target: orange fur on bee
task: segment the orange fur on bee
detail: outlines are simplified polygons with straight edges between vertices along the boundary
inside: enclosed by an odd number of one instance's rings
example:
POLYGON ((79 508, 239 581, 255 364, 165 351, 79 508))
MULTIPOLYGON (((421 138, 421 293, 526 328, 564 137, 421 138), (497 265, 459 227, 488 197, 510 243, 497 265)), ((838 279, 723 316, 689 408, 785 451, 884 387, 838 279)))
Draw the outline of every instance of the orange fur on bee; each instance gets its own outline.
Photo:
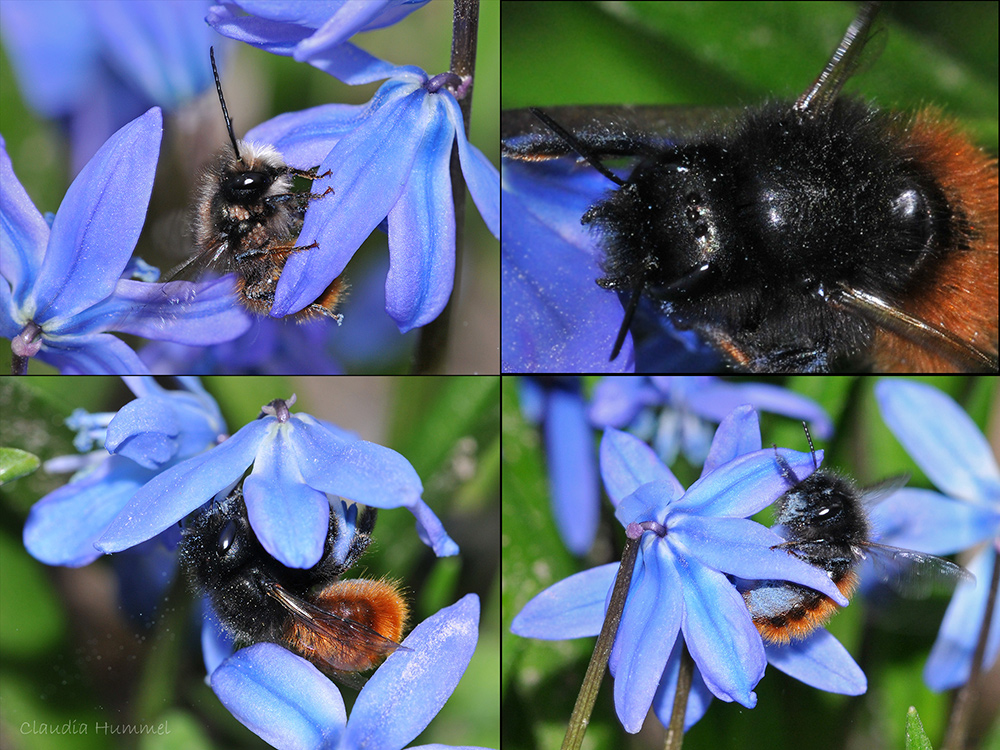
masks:
MULTIPOLYGON (((957 241, 950 247, 935 249, 939 255, 920 272, 901 307, 903 311, 935 327, 949 331, 982 352, 996 359, 998 348, 998 183, 997 161, 970 143, 954 124, 944 119, 934 110, 925 110, 916 116, 902 135, 915 165, 926 170, 936 182, 953 214, 952 221, 957 241)), ((894 332, 883 329, 878 332, 874 350, 876 354, 875 370, 889 372, 956 372, 960 366, 949 358, 920 346, 894 332)))
MULTIPOLYGON (((761 618, 754 617, 754 624, 765 641, 770 643, 785 644, 805 637, 816 628, 821 627, 827 623, 839 607, 832 599, 815 591, 815 596, 807 599, 799 606, 779 617, 761 618)), ((846 598, 851 598, 858 584, 858 577, 854 572, 848 572, 841 580, 836 582, 837 587, 846 598)))
POLYGON ((395 582, 385 580, 349 579, 335 582, 322 589, 312 601, 314 605, 340 619, 325 623, 329 632, 315 625, 315 618, 308 619, 294 618, 290 624, 287 640, 305 657, 323 666, 342 671, 362 671, 370 668, 394 650, 394 645, 343 623, 347 621, 359 624, 392 642, 399 641, 408 616, 408 606, 395 582))

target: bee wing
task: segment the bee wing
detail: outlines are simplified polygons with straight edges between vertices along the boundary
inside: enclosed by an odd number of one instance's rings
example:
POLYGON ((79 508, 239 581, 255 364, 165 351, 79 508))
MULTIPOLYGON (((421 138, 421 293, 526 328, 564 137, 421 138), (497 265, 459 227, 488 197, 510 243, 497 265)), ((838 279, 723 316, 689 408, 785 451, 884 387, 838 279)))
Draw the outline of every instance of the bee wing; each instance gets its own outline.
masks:
POLYGON ((943 358, 965 372, 998 372, 997 354, 980 349, 949 331, 913 316, 878 296, 842 285, 832 299, 833 305, 849 309, 862 316, 884 329, 919 346, 928 351, 943 358))
POLYGON ((870 507, 882 502, 899 490, 905 487, 910 478, 910 474, 904 474, 886 478, 882 480, 862 489, 865 504, 870 507))
MULTIPOLYGON (((368 626, 350 619, 343 618, 290 593, 277 583, 266 586, 268 594, 280 602, 287 610, 296 623, 325 639, 344 645, 344 649, 373 662, 398 650, 409 650, 404 646, 380 634, 368 626)), ((356 673, 343 669, 343 664, 332 661, 317 653, 316 657, 331 671, 338 675, 356 673)))
POLYGON ((937 591, 948 591, 960 581, 975 582, 975 577, 964 568, 946 559, 925 553, 870 542, 861 547, 860 556, 870 561, 879 580, 889 585, 894 591, 908 598, 925 598, 937 591))
MULTIPOLYGON (((729 123, 737 117, 741 110, 734 108, 659 105, 641 106, 589 105, 544 107, 544 112, 600 157, 642 156, 656 153, 666 146, 704 131, 706 127, 729 123)), ((546 125, 529 109, 503 110, 501 119, 502 153, 504 157, 529 161, 550 159, 574 153, 572 145, 546 125)))

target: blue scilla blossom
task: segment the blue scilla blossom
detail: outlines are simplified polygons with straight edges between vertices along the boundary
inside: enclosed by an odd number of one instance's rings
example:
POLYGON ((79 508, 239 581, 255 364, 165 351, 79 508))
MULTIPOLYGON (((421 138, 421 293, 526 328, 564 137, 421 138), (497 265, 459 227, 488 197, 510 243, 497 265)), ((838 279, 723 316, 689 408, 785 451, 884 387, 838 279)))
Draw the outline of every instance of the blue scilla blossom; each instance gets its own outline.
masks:
MULTIPOLYGON (((978 582, 963 581, 957 587, 924 670, 924 681, 934 690, 950 689, 967 682, 986 607, 990 580, 1000 544, 1000 469, 987 439, 960 406, 938 389, 917 382, 886 380, 877 383, 875 392, 885 423, 929 479, 945 493, 915 489, 901 489, 873 509, 872 523, 882 531, 880 542, 940 555, 975 549, 968 568, 978 582)), ((1000 618, 993 614, 982 669, 990 669, 1000 652, 1000 618)))
POLYGON ((220 34, 252 45, 277 55, 292 56, 297 62, 307 62, 348 84, 363 84, 390 77, 394 66, 371 55, 348 40, 357 33, 386 27, 396 23, 426 4, 430 0, 369 0, 364 3, 345 2, 341 0, 316 1, 308 3, 267 0, 240 0, 211 7, 207 20, 220 34), (238 10, 250 15, 236 14, 238 10))
POLYGON ((594 281, 602 275, 595 246, 587 228, 580 224, 580 216, 600 197, 608 179, 592 170, 575 170, 564 160, 530 167, 504 159, 501 252, 503 312, 502 321, 502 367, 504 372, 632 372, 634 365, 631 333, 627 335, 621 353, 614 361, 607 361, 624 311, 616 295, 601 288, 594 281))
MULTIPOLYGON (((814 468, 812 455, 783 449, 762 450, 757 415, 750 407, 740 407, 721 423, 700 479, 686 491, 651 449, 634 436, 608 428, 601 443, 601 473, 619 521, 632 535, 641 531, 640 546, 625 607, 608 665, 615 678, 614 696, 617 713, 627 732, 638 732, 664 675, 677 671, 678 637, 682 638, 712 695, 753 708, 757 699, 752 690, 763 675, 766 662, 764 647, 743 598, 728 576, 758 580, 789 580, 822 592, 842 606, 848 604, 826 573, 777 548, 784 540, 774 532, 746 518, 775 501, 788 488, 775 457, 776 450, 799 477, 806 477, 814 468)), ((552 639, 597 635, 619 564, 609 564, 571 576, 539 594, 515 617, 511 630, 521 636, 552 639)))
POLYGON ((391 654, 362 688, 348 717, 341 691, 312 664, 275 644, 263 643, 243 649, 224 661, 211 675, 211 687, 236 718, 271 745, 280 749, 352 750, 364 748, 403 749, 429 724, 454 690, 469 664, 478 639, 479 599, 472 593, 420 623, 403 642, 404 647, 391 654))
MULTIPOLYGON (((97 544, 103 552, 118 552, 140 543, 170 527, 220 493, 227 492, 253 467, 242 486, 251 526, 266 551, 289 568, 313 568, 322 555, 330 520, 330 494, 376 508, 406 507, 416 516, 419 537, 440 556, 457 554, 458 549, 433 512, 421 499, 422 483, 408 460, 393 450, 359 439, 356 435, 305 413, 290 413, 294 398, 287 401, 277 399, 263 409, 259 419, 247 424, 214 449, 183 462, 157 475, 138 491, 97 544)), ((136 434, 159 428, 147 420, 136 420, 130 431, 136 434)))
POLYGON ((453 286, 455 266, 455 219, 449 168, 452 146, 457 142, 461 165, 471 194, 490 231, 499 236, 499 174, 483 154, 466 140, 459 105, 448 89, 416 67, 399 68, 367 105, 327 105, 279 116, 249 131, 246 139, 272 143, 292 166, 309 168, 318 164, 318 174, 328 176, 315 181, 313 191, 321 194, 332 187, 333 193, 311 203, 297 244, 304 246, 317 242, 319 247, 290 257, 282 273, 271 314, 278 317, 298 311, 313 301, 342 270, 371 232, 388 218, 390 267, 386 280, 386 310, 403 333, 434 320, 447 303, 453 286))
POLYGON ((43 3, 30 0, 5 0, 0 6, 0 33, 23 97, 31 108, 45 117, 62 121, 72 140, 73 173, 77 173, 114 131, 155 105, 171 111, 212 85, 211 74, 197 50, 206 50, 213 34, 203 21, 209 2, 133 2, 125 0, 51 0, 43 3))
POLYGON ((386 311, 403 333, 434 320, 448 303, 455 279, 455 220, 450 167, 451 148, 457 143, 462 171, 473 199, 490 231, 499 238, 499 175, 495 167, 466 138, 462 113, 455 96, 464 96, 471 82, 451 73, 431 76, 416 66, 397 67, 372 57, 346 40, 356 32, 392 24, 419 7, 419 3, 381 2, 364 4, 328 2, 310 4, 245 2, 214 7, 207 19, 220 33, 280 55, 293 55, 353 84, 388 79, 366 106, 330 105, 280 116, 250 131, 246 139, 272 143, 292 166, 307 169, 319 165, 314 190, 321 195, 331 189, 333 193, 309 206, 298 242, 300 246, 318 245, 309 252, 292 255, 283 270, 270 314, 276 317, 292 314, 310 304, 343 269, 374 228, 388 224, 390 267, 386 280, 386 311), (237 7, 255 15, 238 17, 237 7))
POLYGON ((557 528, 565 545, 573 554, 581 556, 587 553, 593 544, 599 521, 599 489, 593 431, 586 417, 586 408, 579 377, 553 377, 523 378, 519 380, 521 409, 528 420, 541 426, 544 434, 545 452, 552 506, 557 528))
POLYGON ((94 545, 140 487, 165 468, 198 454, 216 444, 226 429, 216 402, 193 378, 180 379, 184 390, 165 390, 150 377, 124 379, 137 398, 127 404, 115 415, 103 413, 89 415, 78 410, 66 422, 79 433, 74 444, 87 451, 94 440, 107 447, 89 457, 69 483, 43 497, 31 509, 23 533, 24 546, 33 557, 49 565, 84 566, 102 554, 94 545), (149 426, 145 431, 127 434, 123 426, 143 422, 149 426))
POLYGON ((663 461, 670 466, 680 452, 693 464, 701 464, 705 461, 716 425, 737 406, 747 403, 759 411, 767 411, 809 422, 813 433, 825 440, 832 434, 832 421, 823 408, 813 400, 782 387, 763 383, 735 383, 709 376, 659 376, 646 378, 606 378, 595 387, 589 410, 590 421, 600 427, 625 428, 653 445, 663 461))
POLYGON ((173 309, 175 299, 165 293, 164 285, 123 278, 145 218, 157 160, 162 129, 161 111, 155 107, 114 134, 74 180, 50 224, 34 206, 15 175, 2 138, 0 142, 0 250, 0 336, 11 339, 12 352, 21 358, 36 357, 67 373, 143 374, 148 372, 134 351, 109 330, 193 344, 217 343, 238 336, 249 324, 249 318, 232 304, 232 289, 220 283, 185 284, 196 291, 182 318, 173 309))

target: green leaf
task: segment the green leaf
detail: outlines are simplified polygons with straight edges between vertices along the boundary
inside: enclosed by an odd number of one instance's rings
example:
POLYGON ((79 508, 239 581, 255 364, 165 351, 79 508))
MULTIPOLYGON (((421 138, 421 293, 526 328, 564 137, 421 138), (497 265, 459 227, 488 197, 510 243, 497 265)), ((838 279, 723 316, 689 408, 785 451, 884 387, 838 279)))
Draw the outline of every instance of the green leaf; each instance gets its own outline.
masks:
POLYGON ((925 732, 917 711, 915 707, 911 706, 907 711, 906 722, 906 750, 933 750, 932 746, 925 732))
POLYGON ((40 465, 40 459, 33 454, 16 448, 0 447, 0 485, 4 484, 34 472, 40 465))
MULTIPOLYGON (((820 72, 856 11, 856 2, 748 2, 702 3, 675 2, 571 3, 521 2, 505 4, 502 46, 504 74, 502 106, 514 107, 596 103, 747 106, 769 98, 793 99, 806 89, 820 72)), ((970 127, 982 145, 995 147, 997 140, 997 87, 996 42, 997 4, 897 3, 883 10, 884 48, 879 56, 879 39, 870 46, 862 70, 849 82, 847 90, 889 108, 918 109, 931 102, 970 127)))

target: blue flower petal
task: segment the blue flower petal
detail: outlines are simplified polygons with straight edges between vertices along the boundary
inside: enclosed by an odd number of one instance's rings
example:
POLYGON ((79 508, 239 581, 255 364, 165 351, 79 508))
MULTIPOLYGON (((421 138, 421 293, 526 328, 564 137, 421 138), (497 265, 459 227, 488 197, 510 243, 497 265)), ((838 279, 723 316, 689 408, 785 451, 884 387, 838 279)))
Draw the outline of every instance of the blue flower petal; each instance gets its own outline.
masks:
POLYGON ((501 255, 503 312, 502 321, 502 367, 504 372, 630 372, 635 369, 631 333, 627 334, 620 356, 612 362, 608 361, 624 312, 617 295, 599 287, 594 281, 603 274, 592 241, 580 223, 580 216, 598 199, 608 180, 591 169, 574 179, 535 180, 534 171, 504 163, 503 180, 501 255))
POLYGON ((469 593, 456 603, 441 610, 417 626, 402 643, 408 650, 396 650, 375 673, 357 698, 348 721, 343 747, 392 749, 405 747, 428 725, 454 691, 466 669, 477 645, 480 608, 478 596, 469 593))
POLYGON ((549 478, 552 492, 553 509, 560 535, 569 550, 575 555, 583 556, 593 544, 599 521, 599 482, 594 461, 594 449, 591 429, 585 415, 583 402, 578 392, 555 388, 550 390, 547 405, 548 411, 544 425, 549 478))
POLYGON ((98 549, 110 553, 126 549, 150 538, 177 522, 238 480, 254 460, 258 448, 271 421, 264 419, 249 423, 215 448, 172 467, 154 477, 136 493, 98 542, 98 549))
POLYGON ((742 455, 761 450, 762 445, 757 411, 751 406, 745 404, 737 407, 723 418, 712 439, 702 470, 702 476, 709 474, 718 467, 742 455))
MULTIPOLYGON (((652 707, 663 726, 668 727, 673 710, 680 663, 680 650, 684 645, 682 639, 677 639, 668 661, 659 687, 653 701, 652 707)), ((699 669, 695 664, 685 713, 684 726, 685 732, 696 724, 705 714, 714 697, 706 685, 699 669)))
POLYGON ((336 686, 313 665, 276 644, 262 643, 238 651, 211 674, 211 686, 226 708, 242 723, 273 746, 285 749, 338 747, 346 721, 346 709, 341 695, 336 686))
MULTIPOLYGON (((939 691, 955 688, 968 682, 971 671, 972 656, 979 636, 987 602, 988 587, 982 583, 963 581, 958 585, 946 612, 941 628, 924 668, 924 680, 932 690, 939 691)), ((997 552, 993 546, 985 546, 967 566, 978 582, 991 581, 993 565, 997 564, 997 552)), ((982 665, 984 670, 989 670, 996 661, 1000 650, 1000 617, 994 616, 991 623, 982 665)))
POLYGON ((179 448, 176 439, 182 430, 177 415, 170 398, 146 397, 136 399, 124 405, 117 413, 108 426, 105 446, 110 453, 124 456, 149 469, 157 469, 175 456, 179 448))
MULTIPOLYGON (((631 434, 608 428, 605 432, 601 442, 600 453, 601 473, 609 496, 616 507, 624 498, 632 493, 642 485, 651 482, 665 483, 669 489, 669 495, 663 498, 663 504, 684 494, 684 488, 649 446, 631 434)), ((626 524, 634 519, 622 520, 626 524)))
POLYGON ((330 505, 325 493, 310 486, 303 478, 299 467, 314 460, 313 454, 298 450, 297 435, 300 420, 291 420, 285 423, 272 423, 269 435, 259 445, 251 474, 245 479, 243 487, 250 523, 265 550, 285 565, 292 568, 312 568, 322 556, 330 521, 330 505))
POLYGON ((252 318, 235 300, 234 278, 231 274, 211 281, 197 283, 178 281, 164 284, 142 282, 126 279, 119 281, 112 297, 104 303, 120 311, 109 328, 151 339, 191 345, 204 346, 231 341, 246 332, 252 324, 252 318))
POLYGON ((447 119, 437 118, 428 124, 420 157, 415 160, 402 195, 388 212, 390 266, 386 281, 386 310, 403 333, 434 320, 447 304, 453 287, 455 270, 455 217, 449 168, 454 132, 447 119))
POLYGON ((592 636, 599 634, 603 625, 606 603, 621 563, 611 563, 580 572, 565 579, 544 590, 527 603, 512 621, 511 632, 520 636, 551 640, 592 636))
POLYGON ((654 535, 645 535, 611 657, 616 711, 627 732, 634 733, 641 729, 680 629, 684 611, 681 583, 675 569, 677 560, 662 552, 665 548, 654 535))
POLYGON ((317 241, 319 246, 306 253, 293 254, 286 264, 277 287, 271 314, 280 317, 306 306, 320 294, 334 277, 340 274, 361 244, 386 216, 401 195, 421 143, 424 129, 423 106, 427 93, 419 89, 406 95, 385 86, 375 95, 388 101, 373 110, 366 126, 355 130, 343 138, 320 165, 319 172, 332 171, 328 178, 316 181, 314 189, 322 191, 330 185, 335 191, 323 199, 321 209, 307 212, 299 242, 305 246, 317 241))
POLYGON ((917 382, 892 380, 883 380, 876 384, 876 395, 884 420, 898 440, 937 487, 952 496, 964 499, 975 499, 983 496, 985 490, 1000 487, 1000 469, 989 445, 979 428, 951 398, 937 389, 917 382))
POLYGON ((49 226, 36 208, 15 174, 3 141, 0 136, 0 182, 0 215, 3 219, 0 223, 0 252, 3 258, 2 275, 13 290, 12 300, 16 309, 22 306, 26 292, 31 289, 39 272, 50 235, 49 226))
POLYGON ((103 462, 95 471, 78 481, 67 484, 48 494, 32 506, 23 533, 24 545, 31 555, 45 564, 77 567, 89 564, 102 555, 95 543, 137 490, 149 479, 151 472, 138 466, 130 460, 112 456, 103 462))
POLYGON ((157 163, 162 132, 162 116, 159 107, 153 108, 121 128, 102 146, 69 187, 53 223, 47 251, 29 302, 37 309, 34 318, 39 323, 72 316, 111 295, 122 271, 130 258, 143 225, 157 163))
MULTIPOLYGON (((678 508, 697 515, 746 517, 759 511, 771 504, 789 489, 788 482, 782 477, 775 456, 775 451, 784 458, 793 473, 800 481, 810 475, 815 468, 812 455, 781 448, 777 449, 769 448, 740 456, 709 474, 698 479, 678 502, 678 508)), ((817 462, 822 458, 817 450, 817 462)))
POLYGON ((733 383, 718 379, 712 379, 699 388, 691 390, 689 395, 690 405, 696 414, 718 423, 731 411, 740 405, 749 404, 759 410, 780 414, 809 422, 813 432, 819 439, 827 439, 832 433, 833 425, 825 410, 811 399, 779 386, 756 383, 733 383))
POLYGON ((743 599, 724 575, 701 565, 678 566, 674 569, 680 574, 685 611, 682 627, 684 639, 709 688, 715 696, 728 702, 734 700, 749 708, 754 708, 757 699, 752 690, 763 675, 766 663, 761 637, 751 621, 743 599))
POLYGON ((494 237, 500 238, 500 176, 498 170, 485 156, 481 151, 470 143, 465 135, 461 110, 457 102, 449 92, 443 91, 440 95, 440 100, 446 108, 456 136, 463 175, 474 202, 484 222, 494 237))
POLYGON ((906 549, 911 549, 937 555, 946 555, 967 549, 1000 534, 1000 510, 982 504, 958 501, 930 490, 903 488, 870 509, 870 521, 881 542, 906 549))
POLYGON ((786 645, 764 644, 768 662, 779 670, 800 681, 821 690, 848 695, 861 695, 867 691, 867 680, 864 673, 840 642, 821 627, 805 639, 794 641, 786 645))
POLYGON ((149 375, 148 369, 135 352, 125 342, 110 334, 99 333, 90 335, 62 338, 57 336, 51 337, 45 336, 37 358, 55 367, 64 375, 77 374, 100 375, 149 375))
POLYGON ((771 549, 776 545, 782 544, 785 540, 769 529, 749 519, 704 517, 684 514, 671 527, 670 532, 676 535, 689 554, 711 568, 746 579, 767 580, 785 580, 795 582, 826 594, 842 606, 847 606, 849 602, 837 588, 824 569, 809 564, 784 549, 771 549))

